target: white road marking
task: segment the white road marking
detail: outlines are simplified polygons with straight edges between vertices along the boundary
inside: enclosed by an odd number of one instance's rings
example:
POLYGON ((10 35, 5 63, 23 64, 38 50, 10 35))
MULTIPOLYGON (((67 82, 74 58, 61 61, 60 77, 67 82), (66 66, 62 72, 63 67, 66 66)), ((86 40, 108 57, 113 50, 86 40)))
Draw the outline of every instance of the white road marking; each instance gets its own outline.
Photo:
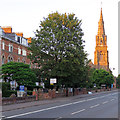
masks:
POLYGON ((59 118, 54 119, 57 120, 58 120, 62 118, 63 117, 59 117, 59 118))
POLYGON ((73 104, 82 103, 80 102, 85 102, 87 100, 83 100, 81 101, 73 102, 73 104))
POLYGON ((82 110, 71 113, 73 115, 83 111, 85 111, 85 109, 82 109, 82 110))
MULTIPOLYGON (((44 111, 53 109, 62 107, 74 104, 78 104, 78 103, 87 101, 94 100, 100 98, 102 98, 100 97, 95 97, 85 100, 75 102, 61 105, 52 107, 39 110, 29 112, 21 114, 10 116, 5 118, 12 118, 26 115, 35 113, 44 111)), ((97 104, 97 105, 89 107, 92 108, 98 106, 100 104, 97 104)), ((106 96, 110 95, 109 93, 108 95, 102 96, 102 97, 106 97, 106 96)), ((116 94, 118 93, 113 93, 116 94)), ((113 95, 112 93, 111 95, 113 95)))
POLYGON ((88 99, 86 100, 89 101, 99 98, 100 97, 97 97, 88 99))
POLYGON ((111 101, 115 100, 113 99, 109 100, 111 101))
POLYGON ((110 95, 114 95, 119 93, 113 93, 110 95))
POLYGON ((105 104, 109 102, 107 101, 106 101, 101 104, 105 104))
POLYGON ((39 110, 34 111, 21 114, 10 116, 5 118, 12 118, 26 115, 35 113, 44 111, 53 109, 65 106, 71 105, 73 103, 68 103, 70 104, 59 105, 61 106, 56 106, 52 107, 39 110))
POLYGON ((96 105, 89 107, 92 108, 99 106, 101 104, 96 104, 96 105))

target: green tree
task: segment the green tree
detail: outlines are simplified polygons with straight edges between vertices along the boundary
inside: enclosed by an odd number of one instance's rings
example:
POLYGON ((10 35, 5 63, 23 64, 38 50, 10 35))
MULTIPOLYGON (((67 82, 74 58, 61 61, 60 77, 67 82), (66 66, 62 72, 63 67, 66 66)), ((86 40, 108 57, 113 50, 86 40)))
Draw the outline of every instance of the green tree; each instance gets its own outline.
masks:
POLYGON ((84 86, 89 89, 94 87, 94 83, 93 74, 96 69, 94 68, 90 68, 88 65, 88 67, 85 73, 86 73, 85 78, 84 76, 85 80, 84 84, 86 84, 84 86))
POLYGON ((10 62, 6 64, 3 64, 2 67, 2 75, 3 73, 2 77, 5 81, 9 80, 8 81, 16 80, 19 85, 31 85, 35 84, 36 79, 36 75, 32 71, 29 66, 29 65, 22 63, 14 62, 10 62))
POLYGON ((120 88, 120 73, 116 79, 117 88, 120 88))
POLYGON ((102 85, 100 84, 105 84, 110 87, 111 85, 112 83, 113 85, 114 80, 113 75, 106 71, 102 69, 98 69, 100 70, 96 69, 93 73, 93 79, 95 84, 96 82, 97 87, 100 87, 102 85))
POLYGON ((85 64, 87 60, 86 55, 87 55, 84 51, 84 42, 86 42, 82 39, 83 33, 81 27, 82 21, 75 17, 75 14, 59 14, 58 12, 54 12, 56 13, 49 14, 47 18, 44 18, 44 20, 40 22, 40 30, 36 30, 35 38, 32 39, 32 42, 29 49, 31 50, 32 54, 29 55, 29 57, 33 63, 37 63, 39 68, 41 66, 41 72, 43 76, 48 78, 53 77, 57 78, 59 84, 62 84, 66 86, 66 87, 78 85, 82 79, 82 78, 86 64, 85 64))

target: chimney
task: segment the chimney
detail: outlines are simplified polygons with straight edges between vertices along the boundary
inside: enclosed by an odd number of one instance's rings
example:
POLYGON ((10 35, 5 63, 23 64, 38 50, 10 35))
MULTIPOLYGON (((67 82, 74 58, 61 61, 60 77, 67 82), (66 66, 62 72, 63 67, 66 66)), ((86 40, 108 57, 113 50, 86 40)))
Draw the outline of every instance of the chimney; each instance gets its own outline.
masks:
POLYGON ((21 32, 17 32, 19 33, 14 33, 18 36, 19 36, 23 37, 23 33, 21 32))
POLYGON ((31 37, 25 39, 29 40, 28 41, 28 43, 31 43, 31 37))
POLYGON ((8 26, 4 27, 1 27, 5 33, 12 33, 12 27, 8 26))

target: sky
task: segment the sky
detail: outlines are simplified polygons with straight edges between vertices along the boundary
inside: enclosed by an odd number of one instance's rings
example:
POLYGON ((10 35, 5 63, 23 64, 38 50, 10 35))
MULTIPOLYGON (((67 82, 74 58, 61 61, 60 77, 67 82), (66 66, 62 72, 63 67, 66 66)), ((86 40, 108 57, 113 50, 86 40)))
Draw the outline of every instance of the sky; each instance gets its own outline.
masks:
POLYGON ((15 32, 23 32, 25 38, 26 37, 33 37, 35 36, 34 32, 38 29, 39 29, 40 21, 42 21, 43 17, 47 17, 48 15, 49 14, 57 11, 62 14, 63 13, 74 13, 77 18, 81 20, 82 20, 82 25, 81 27, 84 33, 84 37, 83 38, 85 41, 85 51, 89 54, 87 59, 91 59, 94 64, 94 54, 95 48, 96 42, 95 44, 96 39, 95 39, 97 34, 98 28, 98 22, 100 18, 100 11, 102 6, 103 17, 105 30, 105 34, 107 35, 107 43, 109 54, 109 67, 113 72, 114 76, 118 76, 118 1, 120 0, 1 0, 0 3, 0 16, 1 14, 0 22, 0 26, 11 26, 14 33, 15 32), (112 69, 115 68, 114 70, 112 69))

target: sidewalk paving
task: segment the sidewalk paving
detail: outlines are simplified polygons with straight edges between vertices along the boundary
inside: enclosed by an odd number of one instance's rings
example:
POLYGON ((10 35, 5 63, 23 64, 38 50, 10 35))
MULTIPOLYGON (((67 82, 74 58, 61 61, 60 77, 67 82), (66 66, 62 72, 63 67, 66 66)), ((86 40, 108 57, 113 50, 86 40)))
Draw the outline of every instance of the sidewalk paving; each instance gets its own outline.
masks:
MULTIPOLYGON (((63 97, 55 98, 47 100, 41 100, 29 102, 14 104, 6 105, 2 106, 2 112, 13 110, 18 109, 23 109, 23 108, 35 106, 47 104, 58 102, 65 101, 70 101, 72 99, 85 98, 83 97, 89 96, 93 96, 98 94, 98 93, 94 93, 92 94, 83 94, 72 96, 67 97, 63 97)), ((108 91, 103 91, 105 92, 100 92, 100 93, 104 93, 108 91)), ((109 90, 108 92, 110 92, 109 90)))

